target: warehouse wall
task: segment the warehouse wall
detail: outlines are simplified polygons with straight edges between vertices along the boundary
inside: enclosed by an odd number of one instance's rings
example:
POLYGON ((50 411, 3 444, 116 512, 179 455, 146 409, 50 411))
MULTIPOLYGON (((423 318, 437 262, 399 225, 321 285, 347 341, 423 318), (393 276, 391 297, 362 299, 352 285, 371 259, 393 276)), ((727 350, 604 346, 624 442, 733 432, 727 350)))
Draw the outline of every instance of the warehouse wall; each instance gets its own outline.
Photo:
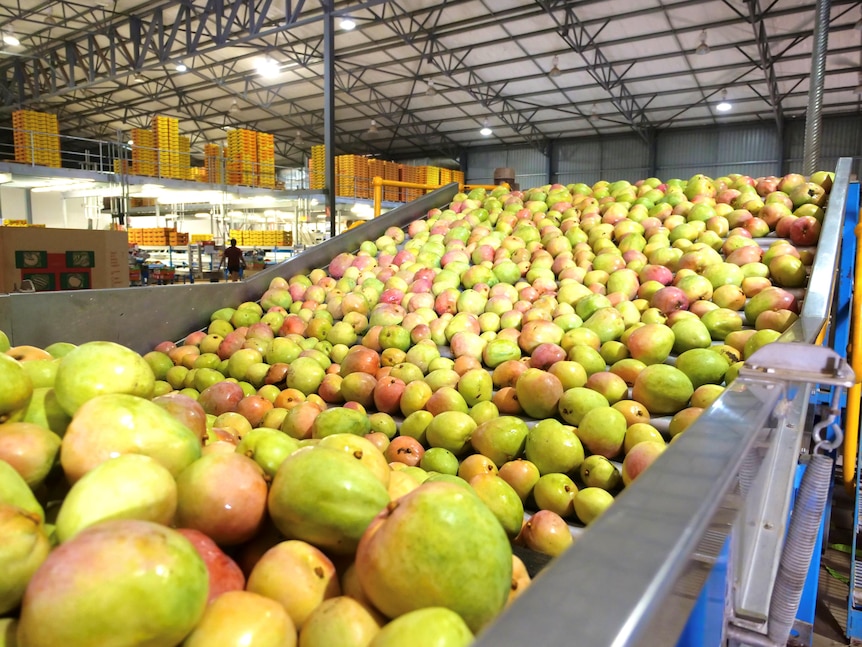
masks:
MULTIPOLYGON (((34 193, 30 192, 31 214, 33 224, 43 224, 50 227, 61 228, 65 227, 80 229, 88 228, 88 213, 92 213, 93 209, 87 207, 87 201, 81 198, 65 200, 66 213, 64 220, 63 207, 63 200, 60 193, 34 193)), ((3 218, 14 219, 26 219, 26 197, 29 189, 19 188, 0 187, 0 210, 3 218)))
MULTIPOLYGON (((655 136, 654 167, 650 168, 650 147, 636 133, 554 141, 550 147, 551 158, 530 147, 486 147, 471 149, 466 152, 468 182, 483 183, 492 182, 495 167, 514 167, 517 181, 523 188, 555 181, 565 184, 576 182, 594 183, 600 179, 626 179, 632 181, 650 176, 663 178, 688 177, 699 171, 714 177, 733 172, 741 172, 752 176, 777 175, 801 170, 804 138, 804 118, 786 122, 783 141, 779 140, 773 122, 764 122, 659 131, 655 136)), ((857 115, 838 115, 824 118, 821 140, 821 168, 833 168, 839 157, 854 157, 853 172, 859 175, 862 156, 862 122, 857 115)))
POLYGON ((540 185, 547 182, 548 172, 548 158, 539 151, 530 146, 504 147, 497 146, 469 150, 467 154, 467 162, 466 179, 467 183, 480 184, 492 184, 495 168, 514 168, 516 173, 516 181, 523 187, 540 185))

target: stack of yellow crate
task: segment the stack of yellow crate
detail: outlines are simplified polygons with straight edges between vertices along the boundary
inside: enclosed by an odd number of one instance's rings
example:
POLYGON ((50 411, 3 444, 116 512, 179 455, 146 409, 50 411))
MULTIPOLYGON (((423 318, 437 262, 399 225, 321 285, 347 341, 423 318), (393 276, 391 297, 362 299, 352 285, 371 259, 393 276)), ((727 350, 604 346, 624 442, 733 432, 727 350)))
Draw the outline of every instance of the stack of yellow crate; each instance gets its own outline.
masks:
MULTIPOLYGON (((404 182, 416 183, 420 183, 419 174, 419 167, 408 165, 400 165, 399 170, 400 180, 404 182)), ((408 202, 417 199, 423 195, 423 191, 418 189, 410 188, 402 188, 400 192, 400 199, 404 202, 408 202)))
POLYGON ((231 229, 229 232, 229 236, 228 241, 231 239, 235 239, 238 246, 243 246, 247 243, 245 243, 246 230, 239 230, 231 229))
POLYGON ((291 246, 292 242, 292 232, 289 232, 281 230, 268 230, 262 232, 263 236, 263 241, 262 245, 270 247, 291 246))
POLYGON ((439 167, 429 166, 422 166, 418 167, 420 179, 420 183, 432 185, 440 185, 440 173, 441 169, 439 167))
POLYGON ((244 234, 244 245, 249 246, 264 246, 264 232, 260 230, 247 230, 244 234))
POLYGON ((275 188, 275 168, 274 145, 274 138, 272 134, 259 132, 257 134, 257 157, 258 185, 265 188, 275 188))
POLYGON ((174 246, 183 245, 187 245, 189 241, 189 233, 179 233, 174 229, 168 232, 167 237, 167 241, 169 245, 174 246))
POLYGON ((141 240, 142 236, 141 230, 136 228, 127 228, 128 241, 130 245, 135 244, 142 244, 141 240))
POLYGON ((158 176, 166 178, 180 178, 180 147, 178 119, 170 117, 157 115, 152 117, 151 124, 154 140, 154 147, 157 151, 158 169, 158 176))
POLYGON ((317 145, 311 147, 311 155, 309 165, 309 177, 311 189, 319 190, 325 188, 325 145, 317 145))
POLYGON ((208 173, 206 167, 191 167, 189 170, 189 179, 193 181, 200 182, 207 182, 208 173))
POLYGON ((463 171, 456 171, 452 170, 452 181, 463 185, 465 181, 465 177, 463 171))
MULTIPOLYGON (((384 161, 384 179, 398 181, 399 179, 399 164, 389 161, 384 161)), ((400 189, 397 187, 384 186, 383 199, 387 201, 395 202, 399 201, 400 195, 400 189)))
POLYGON ((367 163, 367 158, 360 156, 354 156, 355 160, 354 164, 355 170, 354 182, 355 190, 355 197, 363 199, 368 199, 372 198, 372 191, 371 180, 369 172, 369 167, 367 163))
POLYGON ((129 174, 131 167, 129 160, 118 159, 114 159, 113 164, 113 172, 116 174, 129 174))
POLYGON ((133 175, 149 176, 153 176, 157 175, 157 163, 153 132, 148 129, 143 129, 137 128, 132 130, 132 164, 131 171, 133 175))
POLYGON ((58 122, 56 115, 47 113, 25 110, 13 111, 13 134, 15 154, 15 161, 41 165, 58 168, 61 166, 58 122))
POLYGON ((256 172, 257 158, 257 137, 254 131, 243 129, 236 129, 228 132, 227 182, 232 185, 256 186, 257 176, 256 172))
POLYGON ((213 243, 213 238, 212 234, 191 234, 191 243, 199 243, 204 244, 209 243, 213 243))
POLYGON ((441 185, 449 184, 453 181, 452 176, 453 171, 451 169, 441 168, 440 171, 440 181, 441 185))
POLYGON ((216 184, 221 184, 224 180, 222 172, 222 148, 217 144, 206 144, 204 148, 205 158, 205 165, 206 177, 205 181, 216 184))
POLYGON ((190 143, 190 138, 185 136, 180 135, 178 139, 179 143, 178 149, 179 151, 179 157, 178 178, 186 180, 192 179, 190 170, 191 166, 190 143))
POLYGON ((385 163, 383 160, 375 159, 368 159, 367 162, 368 174, 370 178, 377 177, 385 177, 385 163))
POLYGON ((357 171, 356 164, 356 159, 363 159, 358 156, 348 155, 343 155, 335 157, 336 189, 336 196, 343 197, 356 197, 355 180, 357 171))

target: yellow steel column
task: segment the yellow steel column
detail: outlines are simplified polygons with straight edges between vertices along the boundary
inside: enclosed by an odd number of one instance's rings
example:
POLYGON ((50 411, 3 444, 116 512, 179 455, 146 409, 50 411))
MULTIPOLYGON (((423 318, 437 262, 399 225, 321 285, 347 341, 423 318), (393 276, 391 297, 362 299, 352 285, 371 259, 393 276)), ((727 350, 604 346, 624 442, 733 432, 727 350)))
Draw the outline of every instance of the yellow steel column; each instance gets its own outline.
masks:
POLYGON ((856 466, 859 436, 860 400, 862 393, 862 337, 862 212, 860 212, 860 220, 855 229, 855 234, 857 241, 855 262, 851 317, 850 348, 850 361, 856 377, 856 383, 849 391, 847 395, 846 418, 846 428, 843 449, 843 478, 845 486, 849 493, 853 491, 856 474, 856 466))

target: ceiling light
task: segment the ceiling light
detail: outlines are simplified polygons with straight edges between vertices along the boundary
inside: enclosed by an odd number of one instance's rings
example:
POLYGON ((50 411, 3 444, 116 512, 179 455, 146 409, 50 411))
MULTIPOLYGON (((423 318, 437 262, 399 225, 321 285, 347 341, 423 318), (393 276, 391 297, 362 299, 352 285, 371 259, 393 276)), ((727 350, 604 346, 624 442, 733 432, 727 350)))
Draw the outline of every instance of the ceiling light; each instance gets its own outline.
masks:
POLYGON ((129 144, 127 145, 134 145, 134 139, 130 137, 127 143, 129 144))
POLYGON ((729 112, 732 108, 732 104, 727 101, 727 91, 723 89, 721 96, 721 100, 716 106, 716 110, 723 112, 729 112))
POLYGON ((429 79, 427 82, 426 96, 431 96, 436 95, 437 92, 435 87, 434 84, 433 80, 429 79))
POLYGON ((493 132, 489 125, 487 118, 483 120, 483 126, 480 131, 480 134, 486 137, 491 135, 493 132))
POLYGON ((598 113, 596 104, 593 104, 591 110, 591 111, 588 117, 589 120, 592 121, 598 118, 598 113))
POLYGON ((144 77, 137 73, 134 73, 132 77, 132 82, 137 83, 141 83, 147 81, 144 77))
POLYGON ((175 65, 175 68, 177 72, 182 72, 180 73, 187 71, 187 67, 182 61, 178 61, 175 65))
POLYGON ((373 119, 372 119, 369 127, 367 133, 370 134, 375 134, 379 132, 378 127, 375 120, 373 119))
POLYGON ((699 45, 695 48, 695 54, 700 55, 705 55, 710 53, 710 48, 706 41, 707 34, 705 30, 700 33, 700 41, 699 45))
POLYGON ((229 109, 229 112, 234 113, 238 112, 239 110, 238 105, 236 99, 233 99, 233 100, 229 109))
POLYGON ((558 56, 554 56, 552 60, 552 66, 548 74, 551 77, 557 77, 561 75, 561 71, 558 66, 559 60, 558 56))
POLYGON ((267 56, 257 60, 256 65, 256 70, 258 74, 266 78, 272 78, 276 76, 280 73, 280 66, 277 61, 267 56))
POLYGON ((298 147, 304 145, 304 141, 301 130, 297 130, 296 133, 294 141, 294 146, 298 147))
POLYGON ((20 41, 12 31, 7 31, 3 33, 2 40, 4 44, 10 46, 15 47, 20 45, 20 41))
POLYGON ((341 18, 340 23, 340 28, 347 31, 353 30, 357 26, 354 20, 347 16, 341 18))

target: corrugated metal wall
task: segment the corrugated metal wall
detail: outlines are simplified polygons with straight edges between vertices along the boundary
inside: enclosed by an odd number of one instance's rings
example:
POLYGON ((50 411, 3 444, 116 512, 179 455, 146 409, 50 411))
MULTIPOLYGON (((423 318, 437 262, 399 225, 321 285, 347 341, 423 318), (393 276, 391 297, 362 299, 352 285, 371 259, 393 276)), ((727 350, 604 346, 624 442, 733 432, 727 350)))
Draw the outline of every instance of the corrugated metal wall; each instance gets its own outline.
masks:
POLYGON ((468 151, 467 160, 468 166, 466 174, 466 183, 483 184, 493 184, 494 170, 498 168, 514 168, 516 175, 516 181, 523 187, 538 186, 547 183, 548 169, 548 159, 543 153, 530 146, 510 147, 512 148, 492 147, 473 149, 468 151))
POLYGON ((557 182, 564 184, 579 182, 592 184, 601 179, 613 180, 622 179, 641 178, 647 175, 649 154, 648 149, 642 139, 635 135, 623 135, 610 137, 563 141, 557 146, 557 182))
MULTIPOLYGON (((833 169, 839 157, 854 157, 853 172, 858 178, 862 169, 859 162, 862 157, 862 125, 859 118, 855 116, 843 116, 823 119, 821 138, 821 159, 820 166, 824 169, 833 169)), ((805 120, 795 120, 787 124, 785 130, 785 161, 787 172, 799 171, 803 165, 804 134, 805 120)))
POLYGON ((780 174, 778 138, 772 126, 750 125, 736 125, 707 129, 670 130, 659 133, 657 141, 656 175, 664 179, 679 177, 686 178, 698 172, 715 177, 735 172, 755 176, 780 174))
MULTIPOLYGON (((516 171, 516 181, 523 187, 537 186, 553 180, 564 184, 583 182, 591 184, 601 179, 608 180, 625 179, 633 181, 652 175, 665 179, 677 177, 686 178, 698 172, 715 177, 734 172, 753 176, 776 175, 800 171, 802 164, 804 129, 804 120, 792 120, 785 124, 782 161, 782 146, 771 122, 661 131, 656 136, 656 169, 649 169, 649 148, 637 135, 618 135, 558 141, 553 148, 555 158, 549 166, 557 171, 556 179, 547 176, 548 161, 544 155, 529 147, 471 149, 467 155, 467 180, 478 183, 492 183, 494 168, 513 167, 516 171)), ((821 144, 821 168, 832 169, 839 157, 854 157, 853 172, 859 175, 862 170, 862 121, 856 116, 832 116, 824 118, 821 144)))

